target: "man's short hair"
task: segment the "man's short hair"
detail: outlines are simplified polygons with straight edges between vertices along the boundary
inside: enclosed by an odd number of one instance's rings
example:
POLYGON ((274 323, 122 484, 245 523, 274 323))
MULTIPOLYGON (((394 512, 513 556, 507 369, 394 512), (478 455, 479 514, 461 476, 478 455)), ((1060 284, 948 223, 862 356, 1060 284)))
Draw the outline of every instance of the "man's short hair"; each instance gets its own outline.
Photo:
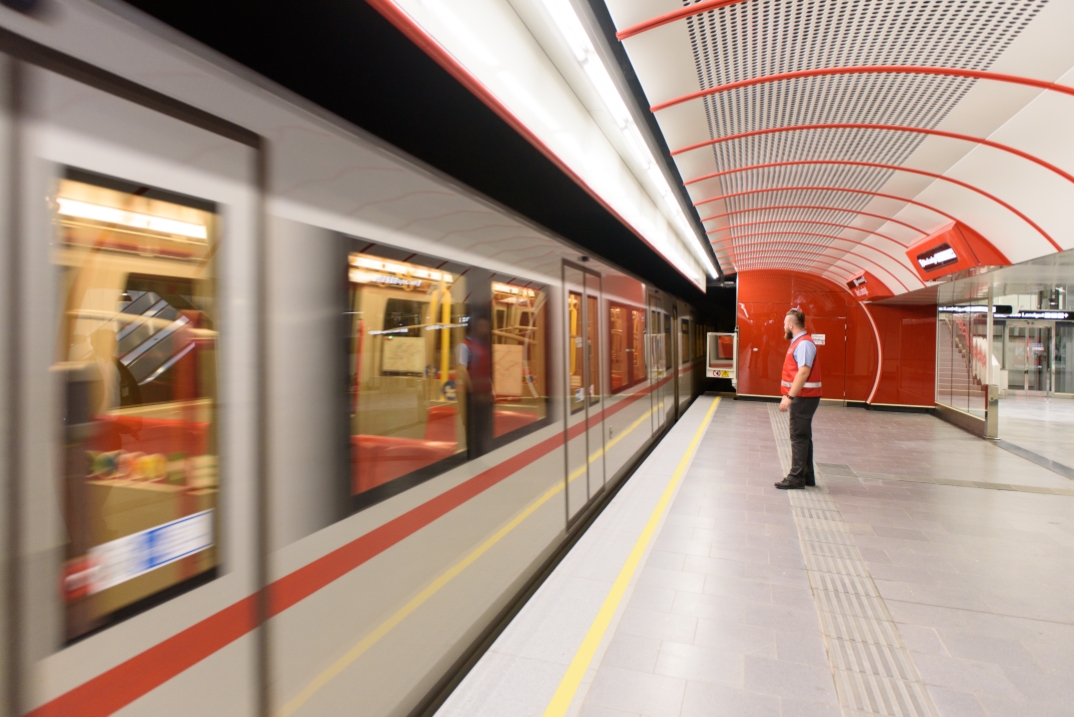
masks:
POLYGON ((805 314, 799 308, 793 308, 788 311, 786 315, 792 317, 795 324, 799 327, 804 329, 806 324, 805 314))

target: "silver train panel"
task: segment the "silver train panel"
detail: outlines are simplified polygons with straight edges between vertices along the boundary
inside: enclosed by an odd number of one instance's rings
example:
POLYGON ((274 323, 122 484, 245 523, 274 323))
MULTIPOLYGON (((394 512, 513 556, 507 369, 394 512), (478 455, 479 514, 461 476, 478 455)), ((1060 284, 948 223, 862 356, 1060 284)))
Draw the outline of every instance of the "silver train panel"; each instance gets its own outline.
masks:
MULTIPOLYGON (((4 247, 20 257, 0 278, 0 404, 14 431, 18 490, 0 493, 0 516, 19 515, 19 605, 0 605, 21 627, 16 689, 23 711, 43 715, 79 709, 128 715, 254 715, 263 694, 273 715, 406 715, 420 703, 545 563, 583 512, 620 479, 694 395, 699 378, 692 360, 682 360, 681 323, 690 307, 594 258, 579 268, 577 252, 525 221, 229 63, 159 28, 93 4, 63 1, 48 24, 1 11, 0 24, 18 34, 197 110, 187 116, 127 87, 123 99, 105 90, 104 74, 85 83, 37 67, 32 51, 19 61, 16 130, 3 107, 0 128, 0 210, 17 197, 17 231, 3 230, 4 247), (448 384, 463 385, 464 325, 447 296, 448 282, 412 254, 473 268, 481 291, 501 291, 504 322, 493 313, 491 331, 505 337, 497 362, 520 356, 536 365, 491 413, 495 420, 532 422, 469 460, 458 450, 467 418, 448 384), (378 347, 377 388, 408 385, 423 413, 424 435, 356 433, 365 340, 378 347), (378 500, 361 504, 353 465, 366 442, 379 451, 444 449, 445 461, 393 493, 393 475, 383 476, 378 500), (368 278, 360 290, 384 298, 376 317, 357 319, 346 274, 353 261, 377 262, 396 251, 393 290, 441 281, 424 294, 391 295, 368 278), (429 312, 421 326, 385 324, 390 299, 396 313, 429 312), (190 543, 188 554, 131 546, 190 543), (534 336, 540 306, 543 346, 518 337, 534 336), (144 568, 116 555, 153 555, 144 568), (7 305, 11 281, 18 281, 18 305, 7 305), (262 265, 266 301, 257 300, 262 265)), ((0 542, 0 561, 14 549, 0 542)))

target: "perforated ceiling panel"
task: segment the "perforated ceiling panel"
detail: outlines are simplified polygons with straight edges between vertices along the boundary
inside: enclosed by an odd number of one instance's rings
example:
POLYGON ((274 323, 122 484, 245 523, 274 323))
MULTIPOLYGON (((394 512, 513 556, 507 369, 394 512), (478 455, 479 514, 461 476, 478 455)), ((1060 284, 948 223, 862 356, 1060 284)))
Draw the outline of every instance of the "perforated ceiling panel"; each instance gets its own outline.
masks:
MULTIPOLYGON (((794 78, 736 88, 692 100, 687 108, 656 113, 725 271, 782 265, 811 266, 832 274, 832 256, 854 263, 879 262, 896 291, 917 281, 904 262, 905 235, 899 242, 869 234, 885 225, 884 219, 864 219, 866 210, 891 218, 907 203, 875 196, 879 194, 911 198, 921 190, 920 182, 906 195, 906 174, 892 169, 834 164, 803 164, 732 171, 779 162, 827 160, 901 166, 930 139, 926 134, 862 128, 805 129, 730 139, 687 151, 675 151, 697 144, 759 130, 825 124, 858 124, 934 128, 946 119, 978 80, 938 75, 874 73, 794 78)), ((692 57, 697 91, 788 72, 826 68, 896 65, 988 70, 1048 3, 1044 0, 741 0, 646 31, 647 37, 624 41, 649 99, 655 104, 671 99, 660 83, 682 88, 681 78, 666 74, 686 70, 659 56, 659 44, 685 43, 692 57)), ((633 0, 606 0, 613 17, 644 21, 675 9, 667 3, 644 10, 633 0)), ((928 231, 947 220, 933 212, 928 231)), ((855 273, 846 263, 835 275, 855 273)))

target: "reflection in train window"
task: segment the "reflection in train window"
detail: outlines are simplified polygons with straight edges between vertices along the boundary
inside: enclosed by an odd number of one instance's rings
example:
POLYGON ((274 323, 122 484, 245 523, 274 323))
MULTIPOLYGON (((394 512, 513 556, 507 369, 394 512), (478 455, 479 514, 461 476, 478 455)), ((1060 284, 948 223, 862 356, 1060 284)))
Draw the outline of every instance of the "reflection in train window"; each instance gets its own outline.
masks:
POLYGON ((215 210, 212 204, 71 170, 58 184, 54 205, 57 236, 52 259, 60 277, 59 338, 54 374, 63 382, 63 497, 68 541, 61 584, 65 602, 65 639, 75 639, 142 605, 159 592, 197 584, 213 575, 217 565, 218 501, 215 251, 215 210))
POLYGON ((568 311, 569 333, 568 344, 570 386, 569 387, 569 409, 572 414, 584 407, 583 371, 584 367, 584 356, 583 339, 581 334, 583 322, 582 311, 582 298, 579 292, 569 291, 568 296, 568 311))
POLYGON ((547 297, 545 292, 539 289, 492 282, 492 388, 495 399, 493 410, 493 436, 499 437, 543 420, 547 416, 546 334, 547 297))
POLYGON ((680 355, 680 361, 683 365, 689 362, 694 358, 693 352, 693 346, 690 340, 690 321, 687 317, 680 320, 681 326, 680 355))
POLYGON ((481 361, 481 352, 475 347, 471 352, 466 336, 469 315, 464 300, 468 293, 466 278, 433 268, 354 252, 349 257, 351 494, 357 495, 466 451, 466 361, 481 361))
POLYGON ((610 373, 611 391, 615 393, 630 387, 645 379, 644 356, 644 335, 645 313, 643 309, 627 306, 614 302, 609 302, 610 359, 611 369, 610 373))

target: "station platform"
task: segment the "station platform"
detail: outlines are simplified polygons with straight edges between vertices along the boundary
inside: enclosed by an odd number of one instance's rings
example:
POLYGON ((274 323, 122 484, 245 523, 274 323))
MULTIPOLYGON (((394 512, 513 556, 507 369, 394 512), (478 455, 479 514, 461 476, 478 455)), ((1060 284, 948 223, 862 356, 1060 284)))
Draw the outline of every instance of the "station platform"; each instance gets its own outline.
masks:
POLYGON ((719 715, 819 716, 824 715, 1071 715, 1074 702, 1074 487, 1074 481, 925 414, 879 412, 823 404, 814 420, 818 487, 785 493, 773 487, 790 465, 786 418, 774 404, 701 396, 688 410, 441 707, 437 717, 519 716, 660 717, 719 715))

